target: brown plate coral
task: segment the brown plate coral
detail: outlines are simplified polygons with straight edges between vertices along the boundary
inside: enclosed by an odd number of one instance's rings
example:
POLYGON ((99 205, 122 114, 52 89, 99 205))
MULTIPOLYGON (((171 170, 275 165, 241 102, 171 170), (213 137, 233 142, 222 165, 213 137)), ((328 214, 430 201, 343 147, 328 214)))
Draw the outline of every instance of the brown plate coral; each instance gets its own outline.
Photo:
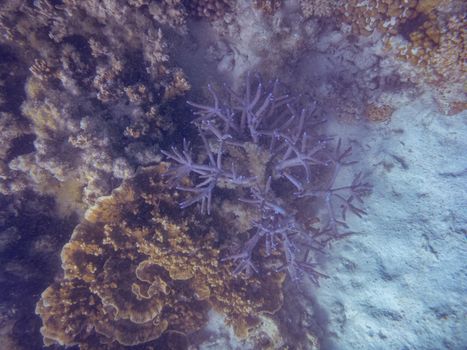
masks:
POLYGON ((274 313, 281 305, 283 274, 256 276, 247 280, 233 276, 230 271, 232 267, 229 263, 219 264, 220 250, 216 241, 216 233, 206 220, 202 221, 194 209, 180 210, 177 201, 181 194, 172 192, 160 177, 166 166, 160 165, 141 170, 134 179, 126 181, 109 196, 102 197, 86 213, 85 218, 75 229, 70 242, 65 245, 62 252, 63 277, 44 291, 36 309, 43 321, 42 333, 46 345, 55 343, 68 346, 77 344, 82 348, 114 348, 116 344, 124 346, 150 342, 168 333, 189 334, 198 330, 206 324, 208 310, 212 307, 222 313, 240 336, 245 336, 250 328, 258 322, 257 316, 262 312, 274 313))

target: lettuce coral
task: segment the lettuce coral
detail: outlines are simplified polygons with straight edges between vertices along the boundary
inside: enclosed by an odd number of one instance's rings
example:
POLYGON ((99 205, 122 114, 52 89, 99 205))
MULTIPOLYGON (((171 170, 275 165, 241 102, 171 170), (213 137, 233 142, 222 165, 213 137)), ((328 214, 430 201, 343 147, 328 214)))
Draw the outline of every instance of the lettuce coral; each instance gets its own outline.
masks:
POLYGON ((189 334, 200 329, 206 323, 208 310, 212 307, 223 314, 239 335, 245 336, 250 328, 258 323, 258 316, 263 312, 274 313, 282 304, 281 286, 283 281, 283 274, 257 277, 251 280, 238 279, 231 274, 232 264, 219 264, 220 253, 214 228, 193 210, 181 212, 176 201, 182 194, 173 194, 160 175, 167 170, 163 164, 142 170, 133 179, 127 180, 109 196, 102 197, 86 212, 84 221, 75 228, 70 242, 65 245, 62 252, 63 278, 52 285, 43 293, 36 310, 43 322, 42 333, 46 344, 79 345, 83 348, 119 344, 124 346, 164 341, 163 334, 175 332, 189 334))

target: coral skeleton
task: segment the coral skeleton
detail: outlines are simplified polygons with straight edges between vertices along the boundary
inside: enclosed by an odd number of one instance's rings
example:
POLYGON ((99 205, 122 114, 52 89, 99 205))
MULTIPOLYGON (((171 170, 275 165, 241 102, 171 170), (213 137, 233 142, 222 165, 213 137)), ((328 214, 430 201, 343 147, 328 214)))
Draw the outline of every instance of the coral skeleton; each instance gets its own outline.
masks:
POLYGON ((371 191, 371 185, 365 182, 360 172, 350 184, 341 186, 338 181, 342 168, 356 164, 350 159, 352 151, 351 146, 342 151, 342 140, 319 133, 321 125, 327 121, 314 117, 315 103, 309 103, 300 109, 300 98, 284 94, 279 80, 264 85, 258 75, 247 74, 245 91, 238 93, 227 87, 218 92, 209 84, 208 89, 213 101, 211 105, 188 102, 194 109, 194 123, 199 135, 201 148, 195 156, 190 143, 184 140, 182 150, 172 147, 171 151, 162 151, 172 163, 166 175, 170 183, 180 191, 192 194, 180 203, 181 209, 199 203, 202 213, 212 214, 213 195, 217 189, 227 189, 235 191, 239 202, 246 206, 244 210, 253 210, 258 213, 244 242, 238 250, 227 256, 223 260, 232 260, 237 264, 233 273, 248 276, 260 272, 255 260, 261 257, 278 257, 282 264, 274 267, 275 271, 285 271, 292 281, 299 281, 305 274, 315 283, 325 275, 317 271, 310 252, 322 252, 327 242, 344 237, 351 233, 346 222, 346 214, 350 212, 360 217, 366 213, 360 206, 363 202, 363 197, 371 191), (299 208, 306 202, 311 202, 315 209, 321 209, 325 214, 319 217, 320 227, 305 227, 299 208))

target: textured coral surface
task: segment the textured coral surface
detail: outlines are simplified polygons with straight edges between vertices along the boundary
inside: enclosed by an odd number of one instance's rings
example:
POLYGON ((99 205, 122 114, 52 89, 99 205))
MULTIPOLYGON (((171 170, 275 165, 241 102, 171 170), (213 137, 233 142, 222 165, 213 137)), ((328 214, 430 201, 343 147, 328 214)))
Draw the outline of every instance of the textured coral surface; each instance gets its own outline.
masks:
POLYGON ((6 106, 18 120, 26 119, 20 134, 33 135, 33 151, 25 155, 15 154, 15 160, 1 167, 10 172, 2 186, 2 193, 12 193, 24 187, 18 178, 30 178, 27 186, 39 192, 63 197, 62 193, 73 188, 70 211, 81 212, 98 197, 109 193, 121 179, 131 177, 136 167, 158 160, 157 145, 172 129, 171 119, 160 111, 162 105, 187 91, 189 85, 182 71, 171 64, 166 42, 160 27, 169 25, 183 32, 184 18, 183 6, 175 2, 163 6, 154 3, 141 9, 124 2, 65 1, 59 5, 45 0, 27 3, 8 1, 2 9, 0 25, 8 29, 1 38, 2 48, 7 54, 4 64, 14 61, 18 67, 10 79, 13 83, 26 85, 24 100, 20 107, 13 105, 13 99, 9 99, 6 106))
MULTIPOLYGON (((63 279, 53 284, 43 293, 36 310, 43 320, 42 333, 46 344, 79 345, 84 348, 88 346, 103 348, 106 343, 112 348, 117 344, 125 346, 147 343, 168 333, 174 333, 188 335, 200 329, 206 323, 208 307, 212 306, 226 316, 226 322, 233 324, 236 333, 244 337, 250 328, 258 322, 257 316, 262 312, 274 313, 282 304, 281 285, 283 280, 281 274, 258 276, 249 280, 236 278, 231 274, 231 264, 220 264, 219 257, 220 251, 215 241, 216 232, 190 210, 181 213, 171 191, 161 179, 164 165, 142 170, 134 179, 126 181, 109 196, 100 198, 85 214, 85 220, 76 227, 70 241, 62 250, 63 279)), ((166 338, 162 338, 157 344, 165 344, 166 338)))
POLYGON ((467 55, 466 41, 467 37, 466 26, 466 8, 465 3, 458 1, 435 0, 381 1, 373 0, 362 3, 356 0, 346 2, 340 9, 344 21, 352 27, 352 31, 360 35, 370 35, 376 32, 382 33, 386 48, 392 57, 409 63, 408 67, 402 71, 407 78, 421 86, 426 83, 432 85, 437 91, 435 97, 438 102, 440 110, 447 115, 459 113, 459 103, 458 96, 465 88, 462 83, 466 76, 465 59, 467 55))

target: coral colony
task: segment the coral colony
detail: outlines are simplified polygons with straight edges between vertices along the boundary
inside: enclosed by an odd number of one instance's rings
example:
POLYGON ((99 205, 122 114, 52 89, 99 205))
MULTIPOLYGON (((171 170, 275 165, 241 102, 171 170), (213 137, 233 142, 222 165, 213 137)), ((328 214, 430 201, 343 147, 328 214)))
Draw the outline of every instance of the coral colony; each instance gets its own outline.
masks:
POLYGON ((258 76, 248 74, 245 90, 241 95, 226 87, 222 92, 215 91, 212 86, 207 86, 214 102, 210 105, 188 102, 194 109, 194 123, 201 139, 202 150, 195 154, 190 144, 185 139, 181 150, 174 147, 164 154, 173 162, 167 174, 170 182, 179 190, 192 194, 179 204, 182 209, 198 203, 202 213, 210 214, 213 206, 213 194, 219 189, 238 191, 238 200, 258 213, 245 240, 239 250, 223 258, 237 263, 234 273, 249 276, 259 272, 255 260, 259 256, 279 256, 282 265, 276 267, 276 271, 286 271, 291 280, 296 282, 305 274, 315 283, 322 274, 315 269, 316 263, 311 260, 310 251, 320 251, 331 240, 338 239, 350 233, 346 221, 346 213, 351 212, 360 217, 366 212, 357 205, 362 203, 362 197, 370 192, 371 186, 363 181, 361 174, 356 175, 350 185, 338 185, 338 178, 342 168, 357 162, 349 160, 352 147, 343 149, 341 139, 319 134, 318 130, 325 120, 317 120, 313 115, 315 105, 309 104, 299 109, 300 98, 281 93, 279 81, 263 84, 258 76), (306 226, 302 207, 325 212, 320 217, 320 228, 314 225, 306 226))

